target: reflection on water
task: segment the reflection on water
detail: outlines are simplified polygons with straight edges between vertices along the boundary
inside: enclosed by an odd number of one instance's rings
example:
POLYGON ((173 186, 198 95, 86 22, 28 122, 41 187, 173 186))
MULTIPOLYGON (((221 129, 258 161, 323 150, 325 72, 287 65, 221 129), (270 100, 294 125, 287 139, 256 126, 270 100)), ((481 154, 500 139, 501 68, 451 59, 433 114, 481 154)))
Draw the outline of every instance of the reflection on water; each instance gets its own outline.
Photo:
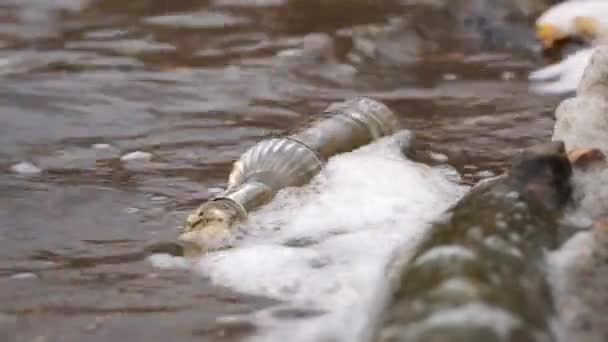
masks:
MULTIPOLYGON (((467 184, 504 169, 505 161, 515 150, 549 137, 552 123, 551 111, 559 99, 529 94, 525 74, 536 65, 534 57, 524 49, 505 50, 506 41, 496 34, 490 44, 437 46, 427 40, 401 32, 411 32, 407 18, 417 7, 400 1, 349 2, 289 0, 131 1, 100 0, 1 0, 0 9, 0 190, 4 195, 0 210, 0 338, 7 330, 11 340, 17 330, 17 341, 68 340, 106 341, 116 337, 129 341, 218 339, 237 340, 254 328, 237 324, 227 331, 211 324, 217 316, 251 311, 269 304, 269 300, 237 295, 186 272, 156 270, 142 259, 152 246, 173 241, 187 213, 223 185, 232 160, 259 139, 291 129, 332 102, 356 95, 370 95, 388 104, 418 136, 416 157, 426 161, 446 160, 460 171, 467 184), (306 32, 326 32, 334 38, 334 57, 296 58, 306 32), (42 172, 18 175, 11 167, 25 161, 42 172), (139 151, 149 153, 151 158, 121 160, 122 155, 139 151), (422 50, 424 58, 415 57, 422 50)), ((427 19, 433 28, 445 26, 441 15, 427 19)), ((424 37, 437 37, 435 31, 424 37)))

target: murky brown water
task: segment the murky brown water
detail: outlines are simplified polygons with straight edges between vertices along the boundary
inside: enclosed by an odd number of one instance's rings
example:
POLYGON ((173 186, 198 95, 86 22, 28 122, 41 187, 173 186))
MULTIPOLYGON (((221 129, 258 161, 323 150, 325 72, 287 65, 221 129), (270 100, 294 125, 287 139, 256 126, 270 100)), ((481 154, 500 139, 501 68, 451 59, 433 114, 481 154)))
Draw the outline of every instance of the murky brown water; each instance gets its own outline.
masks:
MULTIPOLYGON (((188 272, 155 270, 144 258, 149 246, 173 241, 187 213, 211 195, 207 190, 223 186, 232 161, 256 141, 291 128, 334 101, 357 95, 370 95, 388 104, 419 137, 419 151, 445 153, 469 182, 477 180, 485 169, 500 173, 508 157, 519 148, 548 138, 553 124, 552 111, 559 99, 529 94, 525 75, 537 63, 529 54, 506 51, 487 51, 481 46, 468 51, 454 47, 437 51, 416 63, 395 58, 367 58, 352 52, 352 46, 365 47, 364 39, 353 45, 344 29, 373 23, 382 26, 408 13, 409 7, 390 1, 331 2, 320 10, 320 1, 266 1, 226 0, 204 1, 134 0, 1 0, 0 5, 0 257, 0 341, 168 341, 234 340, 253 329, 243 325, 226 330, 213 327, 214 318, 229 313, 248 312, 271 302, 232 293, 188 272), (275 53, 299 45, 304 34, 322 30, 338 38, 337 62, 350 65, 278 63, 275 53), (10 166, 25 160, 43 168, 42 174, 26 176, 11 172, 10 166), (153 153, 150 161, 121 162, 120 155, 137 150, 153 153), (93 148, 93 144, 109 144, 111 148, 93 148)), ((403 41, 389 39, 379 49, 390 52, 408 48, 403 41)))

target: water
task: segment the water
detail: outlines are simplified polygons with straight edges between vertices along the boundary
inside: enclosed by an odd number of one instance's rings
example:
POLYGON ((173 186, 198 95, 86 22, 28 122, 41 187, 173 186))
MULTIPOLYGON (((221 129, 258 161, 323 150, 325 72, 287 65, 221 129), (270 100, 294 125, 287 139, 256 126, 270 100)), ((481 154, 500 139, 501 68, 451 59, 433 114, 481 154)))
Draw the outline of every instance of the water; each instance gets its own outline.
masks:
MULTIPOLYGON (((458 46, 436 51, 419 61, 391 57, 410 56, 400 40, 384 39, 379 59, 369 57, 369 38, 349 43, 347 31, 355 27, 390 27, 407 9, 396 2, 358 2, 346 11, 340 1, 319 14, 319 8, 299 1, 131 1, 97 0, 28 1, 0 0, 0 187, 0 337, 20 341, 90 341, 237 340, 253 335, 278 337, 287 326, 301 329, 305 317, 340 323, 345 311, 371 304, 375 289, 361 285, 372 283, 393 244, 404 242, 409 237, 388 232, 390 224, 376 220, 398 213, 409 215, 400 205, 410 203, 406 194, 416 187, 404 179, 416 175, 417 166, 369 155, 364 169, 337 162, 326 177, 341 175, 327 192, 312 187, 300 194, 288 193, 278 203, 299 214, 291 218, 285 209, 271 207, 254 218, 254 234, 243 239, 244 248, 226 251, 200 261, 195 272, 178 268, 158 268, 146 257, 153 252, 169 252, 186 215, 224 185, 233 160, 255 142, 295 127, 331 103, 356 95, 370 95, 388 104, 417 136, 411 158, 434 165, 446 162, 456 168, 464 185, 503 171, 509 157, 518 149, 549 138, 553 123, 552 112, 560 97, 530 94, 527 73, 540 65, 532 56, 514 51, 458 50, 458 46), (337 37, 336 59, 320 63, 275 57, 283 51, 299 47, 306 32, 324 31, 337 37), (304 276, 290 269, 312 272, 302 286, 314 292, 285 306, 277 301, 296 298, 272 291, 304 276), (329 297, 327 304, 315 301, 313 294, 336 282, 338 295, 329 297), (305 219, 332 207, 324 227, 305 219), (285 228, 277 235, 262 228, 275 217, 285 228), (340 258, 361 272, 321 265, 340 258), (326 284, 319 281, 323 267, 340 272, 326 284), (385 203, 379 200, 366 213, 367 197, 389 196, 385 203), (254 256, 269 267, 266 273, 248 264, 254 256), (295 323, 280 323, 282 317, 299 317, 295 323), (378 186, 361 180, 380 176, 378 186), (365 226, 366 220, 379 226, 377 233, 365 226), (329 204, 347 199, 352 200, 335 207, 329 204), (328 204, 320 209, 313 198, 328 204), (229 270, 242 267, 243 275, 229 270), (364 221, 356 224, 341 217, 364 221), (320 228, 305 234, 312 225, 320 228), (336 224, 336 237, 329 235, 336 224), (292 201, 302 195, 302 203, 292 201)), ((429 195, 421 208, 441 209, 441 198, 429 195)), ((364 330, 363 316, 353 316, 353 333, 364 330)), ((325 331, 305 329, 312 334, 334 334, 330 323, 325 331)), ((432 185, 425 181, 419 191, 431 191, 432 185)), ((352 165, 362 160, 350 155, 352 165)))

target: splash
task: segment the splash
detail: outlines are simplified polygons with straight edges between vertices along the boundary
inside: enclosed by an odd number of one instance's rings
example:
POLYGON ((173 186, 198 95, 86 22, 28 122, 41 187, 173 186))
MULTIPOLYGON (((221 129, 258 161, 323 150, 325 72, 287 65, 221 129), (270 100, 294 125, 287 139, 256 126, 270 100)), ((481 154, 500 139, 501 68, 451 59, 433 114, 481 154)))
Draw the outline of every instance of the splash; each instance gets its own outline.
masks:
POLYGON ((252 340, 273 341, 355 341, 364 338, 369 331, 370 318, 378 307, 382 295, 387 289, 386 268, 396 249, 412 249, 423 235, 428 223, 458 199, 465 189, 456 183, 459 174, 447 167, 432 168, 403 158, 398 134, 351 152, 332 158, 322 172, 307 187, 287 189, 279 193, 273 202, 251 215, 235 248, 211 253, 195 262, 195 270, 219 285, 226 286, 243 293, 280 299, 280 304, 239 319, 250 321, 260 328, 252 340))
POLYGON ((590 61, 594 51, 593 47, 576 52, 568 56, 562 61, 542 68, 530 73, 529 78, 533 82, 530 89, 540 94, 563 94, 575 92, 583 76, 584 72, 590 61))

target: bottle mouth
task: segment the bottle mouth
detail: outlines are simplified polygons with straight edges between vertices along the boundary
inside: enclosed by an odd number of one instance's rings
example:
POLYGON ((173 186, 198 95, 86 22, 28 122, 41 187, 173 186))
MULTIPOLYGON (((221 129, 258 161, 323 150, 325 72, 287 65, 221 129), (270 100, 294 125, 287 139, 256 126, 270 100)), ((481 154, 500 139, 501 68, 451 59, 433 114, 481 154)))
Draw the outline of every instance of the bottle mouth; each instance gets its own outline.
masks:
POLYGON ((240 204, 230 198, 222 196, 203 203, 197 210, 188 216, 184 229, 184 233, 195 231, 203 230, 211 226, 215 226, 224 224, 227 226, 231 226, 235 221, 244 219, 247 215, 245 208, 240 204))

